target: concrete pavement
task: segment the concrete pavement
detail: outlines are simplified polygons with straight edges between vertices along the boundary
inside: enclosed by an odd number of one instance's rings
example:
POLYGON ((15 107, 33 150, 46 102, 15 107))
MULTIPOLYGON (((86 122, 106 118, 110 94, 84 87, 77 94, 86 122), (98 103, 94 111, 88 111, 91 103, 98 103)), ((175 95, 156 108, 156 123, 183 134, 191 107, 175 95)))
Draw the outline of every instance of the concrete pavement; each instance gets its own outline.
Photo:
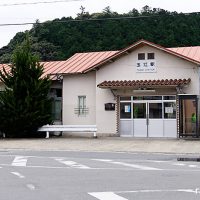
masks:
POLYGON ((195 140, 173 139, 142 139, 115 137, 99 137, 95 139, 91 137, 79 137, 75 136, 71 137, 67 136, 60 137, 53 137, 49 139, 39 138, 41 139, 0 139, 0 150, 12 149, 16 149, 39 150, 56 150, 79 151, 89 151, 121 152, 142 152, 163 153, 184 153, 182 154, 189 153, 200 153, 200 140, 195 140))

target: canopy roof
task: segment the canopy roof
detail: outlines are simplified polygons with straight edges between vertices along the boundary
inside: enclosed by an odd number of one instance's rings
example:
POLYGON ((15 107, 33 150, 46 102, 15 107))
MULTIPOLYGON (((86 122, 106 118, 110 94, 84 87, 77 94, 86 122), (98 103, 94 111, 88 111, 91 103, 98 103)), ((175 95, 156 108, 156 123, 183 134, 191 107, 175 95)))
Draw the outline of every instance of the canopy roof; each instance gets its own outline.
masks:
POLYGON ((115 89, 124 88, 143 88, 160 87, 177 87, 184 86, 190 83, 191 79, 164 79, 160 80, 130 80, 118 81, 120 80, 112 81, 104 81, 96 86, 98 86, 100 88, 111 88, 115 89))

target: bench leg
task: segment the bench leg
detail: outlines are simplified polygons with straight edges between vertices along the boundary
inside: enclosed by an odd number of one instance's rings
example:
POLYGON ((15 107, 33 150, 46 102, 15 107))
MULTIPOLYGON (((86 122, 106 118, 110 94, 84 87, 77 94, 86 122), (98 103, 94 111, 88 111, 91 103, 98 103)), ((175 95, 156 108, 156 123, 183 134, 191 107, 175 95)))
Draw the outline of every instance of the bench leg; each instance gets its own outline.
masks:
POLYGON ((46 138, 49 138, 49 132, 47 130, 46 134, 46 138))
POLYGON ((97 135, 95 131, 93 134, 94 139, 95 138, 97 138, 97 135))

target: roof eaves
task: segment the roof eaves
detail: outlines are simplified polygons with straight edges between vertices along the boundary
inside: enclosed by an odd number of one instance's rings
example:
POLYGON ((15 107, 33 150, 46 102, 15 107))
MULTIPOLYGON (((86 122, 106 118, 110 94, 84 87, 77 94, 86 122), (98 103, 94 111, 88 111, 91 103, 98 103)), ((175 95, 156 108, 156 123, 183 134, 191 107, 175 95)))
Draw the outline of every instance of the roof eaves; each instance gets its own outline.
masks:
POLYGON ((70 72, 72 73, 65 72, 67 73, 64 72, 62 73, 53 73, 49 74, 50 76, 59 75, 64 76, 68 75, 72 75, 83 74, 83 72, 70 72))
POLYGON ((194 59, 188 57, 181 54, 168 49, 166 49, 166 53, 167 52, 171 54, 181 58, 188 61, 198 65, 200 65, 200 62, 194 59))

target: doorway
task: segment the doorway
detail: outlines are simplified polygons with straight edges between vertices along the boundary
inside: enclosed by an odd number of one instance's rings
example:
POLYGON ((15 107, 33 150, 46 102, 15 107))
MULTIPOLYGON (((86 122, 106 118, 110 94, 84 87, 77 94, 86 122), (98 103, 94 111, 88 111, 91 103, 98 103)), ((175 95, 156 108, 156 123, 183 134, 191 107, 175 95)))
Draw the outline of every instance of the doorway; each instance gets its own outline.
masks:
POLYGON ((176 101, 175 96, 152 96, 136 97, 132 96, 128 101, 128 98, 124 99, 122 96, 120 106, 120 136, 146 137, 177 137, 176 118, 176 101))
POLYGON ((179 136, 186 136, 199 137, 199 116, 200 110, 199 112, 200 107, 199 102, 199 96, 195 95, 179 95, 179 136))
POLYGON ((162 108, 162 102, 150 102, 148 101, 144 103, 133 103, 133 128, 134 136, 139 137, 163 137, 163 127, 162 108))

